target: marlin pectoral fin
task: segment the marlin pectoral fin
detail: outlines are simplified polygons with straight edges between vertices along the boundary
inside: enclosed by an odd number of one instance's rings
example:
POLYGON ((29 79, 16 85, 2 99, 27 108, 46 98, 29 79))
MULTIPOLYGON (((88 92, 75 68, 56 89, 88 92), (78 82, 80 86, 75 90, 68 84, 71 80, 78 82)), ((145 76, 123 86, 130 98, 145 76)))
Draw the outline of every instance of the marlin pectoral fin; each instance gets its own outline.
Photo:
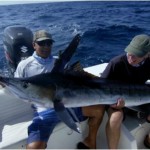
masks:
POLYGON ((69 114, 68 112, 61 101, 55 101, 54 104, 54 108, 59 118, 70 128, 79 133, 81 133, 80 129, 76 124, 75 122, 69 114))
POLYGON ((78 118, 72 108, 68 108, 68 110, 73 117, 76 121, 76 122, 80 123, 79 119, 78 118))

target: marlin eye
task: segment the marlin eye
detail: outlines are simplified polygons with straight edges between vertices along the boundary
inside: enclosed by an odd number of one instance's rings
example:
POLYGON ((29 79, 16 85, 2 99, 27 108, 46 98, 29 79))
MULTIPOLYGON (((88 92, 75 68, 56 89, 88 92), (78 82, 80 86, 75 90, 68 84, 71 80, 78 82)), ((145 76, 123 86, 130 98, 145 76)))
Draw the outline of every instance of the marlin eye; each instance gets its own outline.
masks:
POLYGON ((28 86, 28 83, 24 82, 23 82, 22 86, 25 88, 29 87, 28 86))

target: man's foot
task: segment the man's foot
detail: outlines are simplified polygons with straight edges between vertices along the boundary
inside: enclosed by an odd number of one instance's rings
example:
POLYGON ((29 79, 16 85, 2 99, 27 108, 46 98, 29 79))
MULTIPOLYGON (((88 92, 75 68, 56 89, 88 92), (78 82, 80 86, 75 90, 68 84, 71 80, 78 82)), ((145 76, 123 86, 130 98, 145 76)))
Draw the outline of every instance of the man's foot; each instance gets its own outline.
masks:
POLYGON ((144 143, 145 147, 149 148, 150 149, 149 136, 148 134, 147 134, 144 140, 144 143))
POLYGON ((77 145, 77 149, 91 149, 83 143, 84 142, 79 142, 77 145))

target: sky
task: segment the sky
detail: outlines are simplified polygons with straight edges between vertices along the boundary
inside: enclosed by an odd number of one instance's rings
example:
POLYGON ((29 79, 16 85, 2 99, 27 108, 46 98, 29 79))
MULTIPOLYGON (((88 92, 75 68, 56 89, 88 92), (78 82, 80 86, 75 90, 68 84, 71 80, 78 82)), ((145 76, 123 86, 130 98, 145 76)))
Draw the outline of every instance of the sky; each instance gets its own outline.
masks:
POLYGON ((0 5, 4 5, 15 4, 21 4, 32 3, 36 3, 43 2, 41 3, 46 2, 55 2, 60 1, 58 2, 65 1, 87 1, 85 0, 0 0, 0 5))
MULTIPOLYGON (((114 1, 112 0, 0 0, 0 5, 5 5, 16 4, 20 4, 33 3, 37 3, 52 2, 56 2, 71 1, 114 1)), ((131 1, 129 0, 114 0, 117 1, 131 1)), ((131 0, 134 1, 146 1, 144 0, 131 0)), ((145 0, 148 1, 150 0, 145 0)))

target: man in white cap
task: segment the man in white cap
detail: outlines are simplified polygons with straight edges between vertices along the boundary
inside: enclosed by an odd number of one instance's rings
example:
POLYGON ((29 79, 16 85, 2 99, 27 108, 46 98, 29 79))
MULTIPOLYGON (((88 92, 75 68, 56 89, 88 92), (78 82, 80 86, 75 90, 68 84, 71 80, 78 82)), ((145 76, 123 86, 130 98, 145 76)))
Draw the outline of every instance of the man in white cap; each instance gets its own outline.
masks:
MULTIPOLYGON (((101 78, 105 78, 113 80, 117 80, 126 82, 131 83, 135 83, 144 84, 149 78, 150 80, 150 59, 149 55, 150 49, 150 38, 148 35, 142 34, 134 37, 130 43, 125 49, 126 53, 116 57, 111 60, 106 68, 102 74, 101 78)), ((106 127, 106 131, 109 149, 117 149, 119 140, 120 138, 121 124, 124 117, 123 116, 123 108, 125 104, 125 101, 120 97, 117 104, 113 105, 108 108, 107 107, 108 111, 109 118, 106 127)), ((146 139, 150 140, 150 137, 146 139)))
MULTIPOLYGON (((32 56, 31 56, 25 60, 24 60, 19 63, 15 73, 15 77, 30 77, 39 74, 44 73, 51 72, 52 68, 54 67, 55 59, 51 54, 52 46, 54 41, 52 38, 51 34, 44 30, 39 30, 34 34, 33 45, 35 51, 32 56)), ((27 149, 45 149, 47 145, 48 140, 54 128, 60 121, 60 120, 56 114, 55 110, 51 108, 47 109, 37 104, 33 106, 33 107, 35 111, 34 117, 32 122, 28 129, 27 149)), ((88 117, 89 121, 89 131, 88 135, 83 141, 78 143, 77 148, 81 149, 86 148, 96 149, 96 140, 97 132, 102 120, 104 112, 104 106, 98 105, 96 106, 91 106, 79 108, 75 108, 73 109, 79 120, 81 121, 88 117)))

